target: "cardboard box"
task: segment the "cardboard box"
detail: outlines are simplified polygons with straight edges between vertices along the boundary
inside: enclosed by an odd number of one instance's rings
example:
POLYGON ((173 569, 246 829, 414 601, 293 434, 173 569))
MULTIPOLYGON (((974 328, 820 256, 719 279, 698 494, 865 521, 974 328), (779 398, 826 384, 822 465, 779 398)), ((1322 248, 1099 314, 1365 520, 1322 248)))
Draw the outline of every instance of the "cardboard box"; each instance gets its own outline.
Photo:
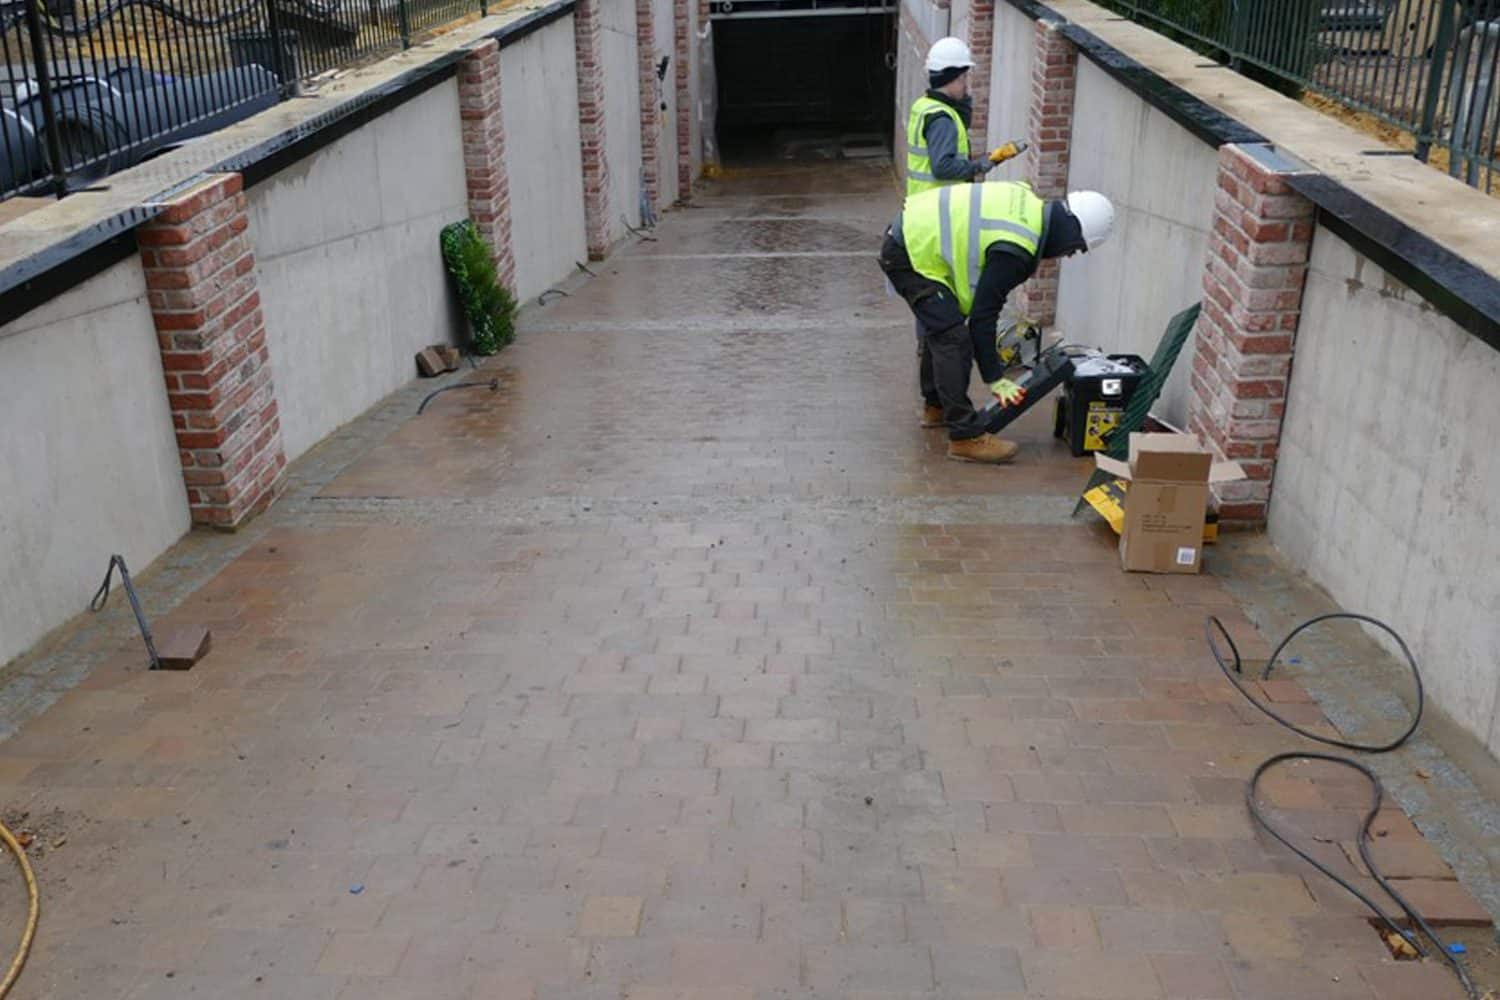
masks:
POLYGON ((1126 571, 1160 573, 1197 573, 1201 567, 1209 485, 1244 479, 1245 473, 1236 462, 1214 462, 1212 456, 1193 435, 1131 433, 1128 464, 1096 453, 1096 466, 1130 485, 1124 494, 1120 547, 1122 566, 1126 571))

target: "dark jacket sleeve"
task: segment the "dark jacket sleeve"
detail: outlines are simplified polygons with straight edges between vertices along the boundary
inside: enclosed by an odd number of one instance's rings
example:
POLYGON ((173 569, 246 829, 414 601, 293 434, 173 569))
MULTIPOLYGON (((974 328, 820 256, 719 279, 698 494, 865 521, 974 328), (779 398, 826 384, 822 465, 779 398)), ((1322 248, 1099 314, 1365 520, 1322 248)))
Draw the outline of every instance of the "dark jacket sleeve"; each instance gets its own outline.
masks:
POLYGON ((956 181, 970 181, 975 175, 985 173, 980 165, 958 154, 958 130, 951 117, 942 113, 933 113, 928 118, 923 132, 934 177, 939 180, 956 181))
POLYGON ((989 248, 977 287, 969 322, 969 327, 974 356, 984 382, 990 384, 1004 377, 1006 369, 1000 359, 996 343, 996 333, 998 318, 1009 294, 1029 277, 1035 267, 1032 261, 1006 249, 1006 244, 996 243, 989 248))

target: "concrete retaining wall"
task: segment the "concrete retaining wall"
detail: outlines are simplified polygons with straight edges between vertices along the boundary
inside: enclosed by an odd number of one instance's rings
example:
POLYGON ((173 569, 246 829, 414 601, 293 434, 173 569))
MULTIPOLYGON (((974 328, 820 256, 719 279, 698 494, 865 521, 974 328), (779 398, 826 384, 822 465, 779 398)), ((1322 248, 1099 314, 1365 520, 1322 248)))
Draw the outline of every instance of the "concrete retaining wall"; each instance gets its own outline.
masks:
POLYGON ((0 578, 8 582, 0 606, 0 664, 20 654, 52 629, 84 611, 114 552, 123 555, 134 573, 144 569, 188 529, 189 513, 154 328, 138 257, 129 258, 0 329, 0 578))
POLYGON ((462 159, 456 82, 448 80, 248 191, 251 227, 286 453, 290 461, 414 376, 413 354, 424 345, 452 340, 456 321, 438 248, 438 233, 444 225, 467 217, 467 198, 462 159))
MULTIPOLYGON (((601 0, 602 56, 605 76, 604 101, 607 119, 605 136, 608 162, 610 166, 608 232, 613 242, 627 233, 620 218, 623 214, 633 226, 640 223, 642 144, 639 124, 640 120, 637 20, 634 0, 601 0)), ((532 126, 528 118, 537 116, 533 110, 532 115, 507 124, 507 131, 532 126)))
POLYGON ((1500 756, 1500 549, 1500 468, 1495 442, 1500 433, 1500 353, 1452 323, 1333 234, 1321 228, 1315 234, 1271 509, 1270 536, 1342 605, 1386 619, 1413 645, 1434 700, 1500 756))
POLYGON ((676 200, 678 180, 677 131, 678 110, 675 80, 677 58, 674 46, 674 8, 672 0, 655 0, 653 7, 653 27, 655 46, 652 60, 658 64, 663 56, 671 56, 665 77, 657 83, 656 96, 659 104, 666 103, 666 110, 662 112, 657 148, 660 200, 668 205, 676 200))
MULTIPOLYGON (((990 68, 989 108, 987 132, 992 148, 1008 141, 1026 138, 1030 103, 1034 24, 1025 14, 1006 3, 998 3, 995 8, 994 57, 990 68)), ((1022 176, 1024 161, 1018 160, 992 171, 990 177, 998 179, 1014 179, 1022 176)))
POLYGON ((893 147, 898 174, 904 182, 906 157, 906 131, 912 103, 927 89, 925 62, 927 50, 933 42, 949 33, 948 22, 949 12, 923 0, 902 0, 898 14, 897 48, 898 56, 896 85, 895 132, 893 147))
MULTIPOLYGON (((578 122, 575 114, 537 114, 539 108, 577 108, 577 97, 572 20, 566 17, 504 49, 501 54, 501 90, 507 135, 506 152, 516 263, 516 290, 523 302, 569 274, 577 261, 585 260, 586 246, 578 122)), ((638 112, 632 112, 629 122, 638 122, 638 112)))
MULTIPOLYGON (((1063 261, 1057 324, 1071 341, 1150 357, 1171 315, 1201 299, 1202 268, 1213 214, 1217 167, 1216 151, 1087 61, 1079 61, 1068 188, 1098 190, 1113 199, 1118 215, 1113 239, 1095 251, 1063 261)), ((1184 352, 1156 408, 1158 414, 1180 428, 1186 426, 1191 350, 1184 352)))

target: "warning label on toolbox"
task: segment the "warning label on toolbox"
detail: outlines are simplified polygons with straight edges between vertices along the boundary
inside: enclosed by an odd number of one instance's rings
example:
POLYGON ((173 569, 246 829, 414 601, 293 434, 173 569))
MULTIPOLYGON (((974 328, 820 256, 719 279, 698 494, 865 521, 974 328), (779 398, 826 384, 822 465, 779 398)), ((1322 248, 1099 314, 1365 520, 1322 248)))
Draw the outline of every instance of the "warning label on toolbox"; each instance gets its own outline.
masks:
POLYGON ((1118 426, 1123 412, 1121 408, 1109 405, 1102 401, 1090 401, 1084 422, 1083 449, 1093 451, 1102 450, 1105 446, 1105 436, 1118 426))

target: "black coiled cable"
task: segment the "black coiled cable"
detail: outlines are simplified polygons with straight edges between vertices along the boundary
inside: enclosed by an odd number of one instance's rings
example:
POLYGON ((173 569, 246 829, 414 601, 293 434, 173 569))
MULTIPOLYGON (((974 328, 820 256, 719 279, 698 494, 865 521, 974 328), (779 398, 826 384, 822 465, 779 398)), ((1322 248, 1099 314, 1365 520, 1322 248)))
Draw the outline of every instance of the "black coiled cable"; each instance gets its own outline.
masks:
MULTIPOLYGON (((1374 880, 1452 967, 1471 1000, 1479 1000, 1480 993, 1464 965, 1421 914, 1391 883, 1375 862, 1370 852, 1371 828, 1386 799, 1381 780, 1371 768, 1351 758, 1319 752, 1297 751, 1276 754, 1257 766, 1247 785, 1246 802, 1252 818, 1279 842, 1361 901, 1391 931, 1408 942, 1424 959, 1431 953, 1415 935, 1401 928, 1390 914, 1361 890, 1293 842, 1261 812, 1257 786, 1266 773, 1283 763, 1302 760, 1324 761, 1359 772, 1370 782, 1373 794, 1370 808, 1359 830, 1357 842, 1360 857, 1374 880)), ((1326 621, 1345 620, 1358 622, 1381 629, 1396 643, 1405 659, 1415 685, 1416 701, 1410 723, 1401 734, 1385 743, 1365 744, 1317 734, 1287 719, 1250 693, 1241 681, 1243 665, 1238 648, 1224 625, 1214 615, 1207 618, 1204 635, 1210 650, 1226 679, 1255 707, 1282 726, 1313 742, 1355 752, 1376 754, 1390 752, 1405 744, 1420 726, 1426 694, 1418 665, 1403 638, 1390 625, 1370 616, 1346 611, 1315 616, 1296 627, 1274 648, 1259 679, 1269 679, 1284 650, 1302 633, 1326 621)))

